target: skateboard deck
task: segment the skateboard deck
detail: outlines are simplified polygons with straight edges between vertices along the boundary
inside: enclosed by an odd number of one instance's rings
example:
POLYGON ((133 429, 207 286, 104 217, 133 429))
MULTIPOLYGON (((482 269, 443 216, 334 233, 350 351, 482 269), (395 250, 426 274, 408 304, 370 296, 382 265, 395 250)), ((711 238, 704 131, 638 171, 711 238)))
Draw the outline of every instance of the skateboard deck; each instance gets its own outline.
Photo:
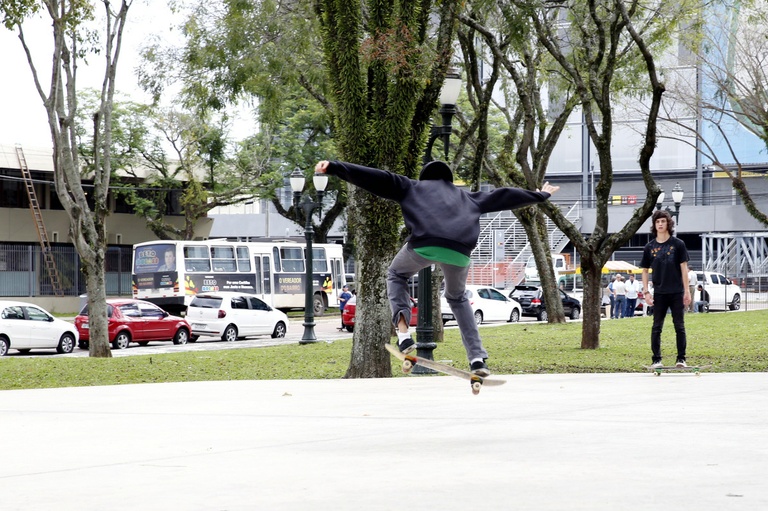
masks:
POLYGON ((713 367, 710 363, 709 365, 697 365, 685 367, 667 366, 657 367, 647 366, 643 365, 644 368, 654 373, 655 376, 660 376, 664 372, 693 372, 696 376, 700 376, 701 371, 713 367))
POLYGON ((473 394, 477 395, 480 391, 483 385, 494 386, 498 386, 503 385, 507 381, 488 378, 479 376, 472 373, 449 365, 419 357, 413 353, 405 354, 401 353, 397 347, 390 344, 385 344, 385 348, 395 357, 403 362, 402 368, 404 373, 409 373, 415 364, 449 375, 455 376, 470 381, 473 394))

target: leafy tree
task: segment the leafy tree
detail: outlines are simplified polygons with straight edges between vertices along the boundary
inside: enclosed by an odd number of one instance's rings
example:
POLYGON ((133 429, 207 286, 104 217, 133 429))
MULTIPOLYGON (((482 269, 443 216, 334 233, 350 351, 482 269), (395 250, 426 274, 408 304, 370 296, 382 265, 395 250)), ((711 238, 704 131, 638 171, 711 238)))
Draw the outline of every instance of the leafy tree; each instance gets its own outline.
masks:
POLYGON ((91 27, 96 15, 95 6, 83 0, 4 0, 0 5, 0 13, 7 29, 16 31, 28 61, 36 89, 46 109, 54 151, 54 177, 57 194, 70 220, 70 233, 83 264, 82 270, 85 275, 90 315, 90 357, 112 357, 108 341, 105 278, 105 256, 107 243, 105 225, 105 219, 109 211, 107 199, 111 174, 112 154, 112 108, 115 89, 118 59, 120 53, 123 31, 131 1, 117 2, 117 11, 108 0, 102 1, 104 28, 101 33, 91 27), (81 165, 78 148, 74 142, 77 130, 75 119, 78 109, 77 67, 86 55, 97 50, 104 60, 105 72, 97 108, 91 112, 94 136, 92 156, 93 198, 91 207, 82 186, 81 165), (42 13, 49 17, 52 23, 53 44, 51 50, 52 63, 50 82, 47 90, 42 82, 27 42, 24 26, 24 21, 42 13), (103 43, 99 43, 99 36, 103 37, 103 43))
MULTIPOLYGON (((458 2, 446 0, 436 6, 433 13, 430 1, 404 0, 398 3, 367 2, 350 0, 316 0, 314 4, 316 18, 320 23, 330 103, 333 107, 334 132, 340 157, 346 160, 414 176, 423 150, 428 127, 451 56, 458 2)), ((352 355, 347 377, 381 377, 391 375, 390 358, 382 346, 389 341, 391 315, 386 298, 385 270, 400 244, 400 212, 396 205, 354 188, 350 193, 350 227, 356 239, 360 286, 352 355)))
MULTIPOLYGON (((330 128, 333 113, 326 96, 317 26, 313 19, 310 2, 303 0, 276 1, 267 0, 258 2, 219 2, 195 1, 186 12, 182 29, 186 39, 182 48, 163 47, 157 44, 149 45, 144 52, 144 64, 140 73, 142 86, 159 99, 169 83, 181 84, 180 98, 185 109, 205 115, 211 111, 221 111, 231 105, 244 102, 257 105, 260 130, 241 145, 242 155, 236 156, 237 161, 252 161, 260 153, 263 164, 259 182, 259 196, 271 199, 278 213, 304 226, 304 220, 292 206, 286 208, 276 197, 276 190, 284 186, 286 177, 296 166, 309 174, 318 160, 336 153, 330 128)), ((324 209, 322 222, 314 227, 318 241, 324 241, 330 229, 347 204, 346 186, 337 182, 330 182, 325 201, 332 200, 330 207, 324 209)))
MULTIPOLYGON (((646 4, 636 0, 625 2, 618 0, 590 0, 572 3, 513 0, 512 5, 526 16, 538 41, 557 65, 556 71, 570 86, 581 110, 589 137, 597 152, 599 167, 599 178, 596 188, 596 223, 592 233, 585 237, 551 202, 542 206, 546 213, 569 238, 581 256, 581 268, 585 283, 583 307, 582 348, 595 349, 599 347, 602 268, 613 252, 624 244, 652 213, 659 190, 650 171, 650 164, 657 142, 657 118, 665 87, 658 76, 655 53, 669 44, 669 37, 674 28, 696 13, 685 4, 657 3, 646 4), (612 147, 615 110, 614 104, 628 97, 645 101, 645 127, 638 161, 647 193, 644 201, 624 227, 613 233, 609 232, 608 207, 613 179, 612 147)), ((517 89, 521 102, 533 96, 531 88, 517 89)))

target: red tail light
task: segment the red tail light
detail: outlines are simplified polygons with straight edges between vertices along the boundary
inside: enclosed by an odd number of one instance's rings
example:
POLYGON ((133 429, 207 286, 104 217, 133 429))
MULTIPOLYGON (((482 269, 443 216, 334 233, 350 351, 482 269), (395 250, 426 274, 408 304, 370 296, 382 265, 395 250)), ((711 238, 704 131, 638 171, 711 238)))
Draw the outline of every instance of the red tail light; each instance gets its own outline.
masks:
POLYGON ((221 319, 225 317, 227 313, 226 312, 225 310, 219 310, 218 313, 218 318, 221 319))
POLYGON ((538 298, 533 298, 531 301, 532 304, 539 305, 541 304, 541 300, 538 298))

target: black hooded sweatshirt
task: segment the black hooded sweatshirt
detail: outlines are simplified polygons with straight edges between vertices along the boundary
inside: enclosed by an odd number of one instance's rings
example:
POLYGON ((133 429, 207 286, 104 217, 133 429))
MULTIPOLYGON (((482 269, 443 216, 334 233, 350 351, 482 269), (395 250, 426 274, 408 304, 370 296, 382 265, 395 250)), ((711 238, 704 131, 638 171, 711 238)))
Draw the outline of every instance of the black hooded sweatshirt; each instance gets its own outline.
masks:
POLYGON ((395 201, 401 206, 404 222, 410 233, 408 242, 412 249, 433 246, 450 249, 469 256, 476 245, 480 232, 479 218, 482 214, 522 207, 542 202, 550 197, 550 193, 530 191, 512 187, 498 188, 489 192, 471 192, 458 188, 451 182, 442 179, 414 180, 402 175, 345 162, 333 161, 328 164, 327 174, 335 176, 383 198, 395 201))

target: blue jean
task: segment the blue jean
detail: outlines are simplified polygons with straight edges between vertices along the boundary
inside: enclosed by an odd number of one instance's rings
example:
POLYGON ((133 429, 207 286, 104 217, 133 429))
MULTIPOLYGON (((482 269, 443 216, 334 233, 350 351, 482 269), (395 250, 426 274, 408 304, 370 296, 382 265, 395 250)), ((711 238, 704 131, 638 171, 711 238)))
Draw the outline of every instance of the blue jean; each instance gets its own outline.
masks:
POLYGON ((626 298, 626 306, 624 316, 627 317, 634 317, 635 310, 637 298, 626 298))
MULTIPOLYGON (((462 340, 469 362, 478 358, 486 359, 488 355, 482 344, 472 308, 465 294, 469 266, 463 267, 442 263, 437 263, 444 273, 445 289, 445 297, 458 324, 462 340)), ((387 291, 392 313, 392 321, 396 327, 401 317, 410 325, 411 312, 410 297, 407 282, 408 278, 422 269, 436 263, 419 255, 405 244, 392 261, 387 273, 387 291)))
POLYGON ((616 295, 615 300, 615 317, 620 318, 624 317, 625 311, 625 303, 626 305, 625 295, 616 295))

